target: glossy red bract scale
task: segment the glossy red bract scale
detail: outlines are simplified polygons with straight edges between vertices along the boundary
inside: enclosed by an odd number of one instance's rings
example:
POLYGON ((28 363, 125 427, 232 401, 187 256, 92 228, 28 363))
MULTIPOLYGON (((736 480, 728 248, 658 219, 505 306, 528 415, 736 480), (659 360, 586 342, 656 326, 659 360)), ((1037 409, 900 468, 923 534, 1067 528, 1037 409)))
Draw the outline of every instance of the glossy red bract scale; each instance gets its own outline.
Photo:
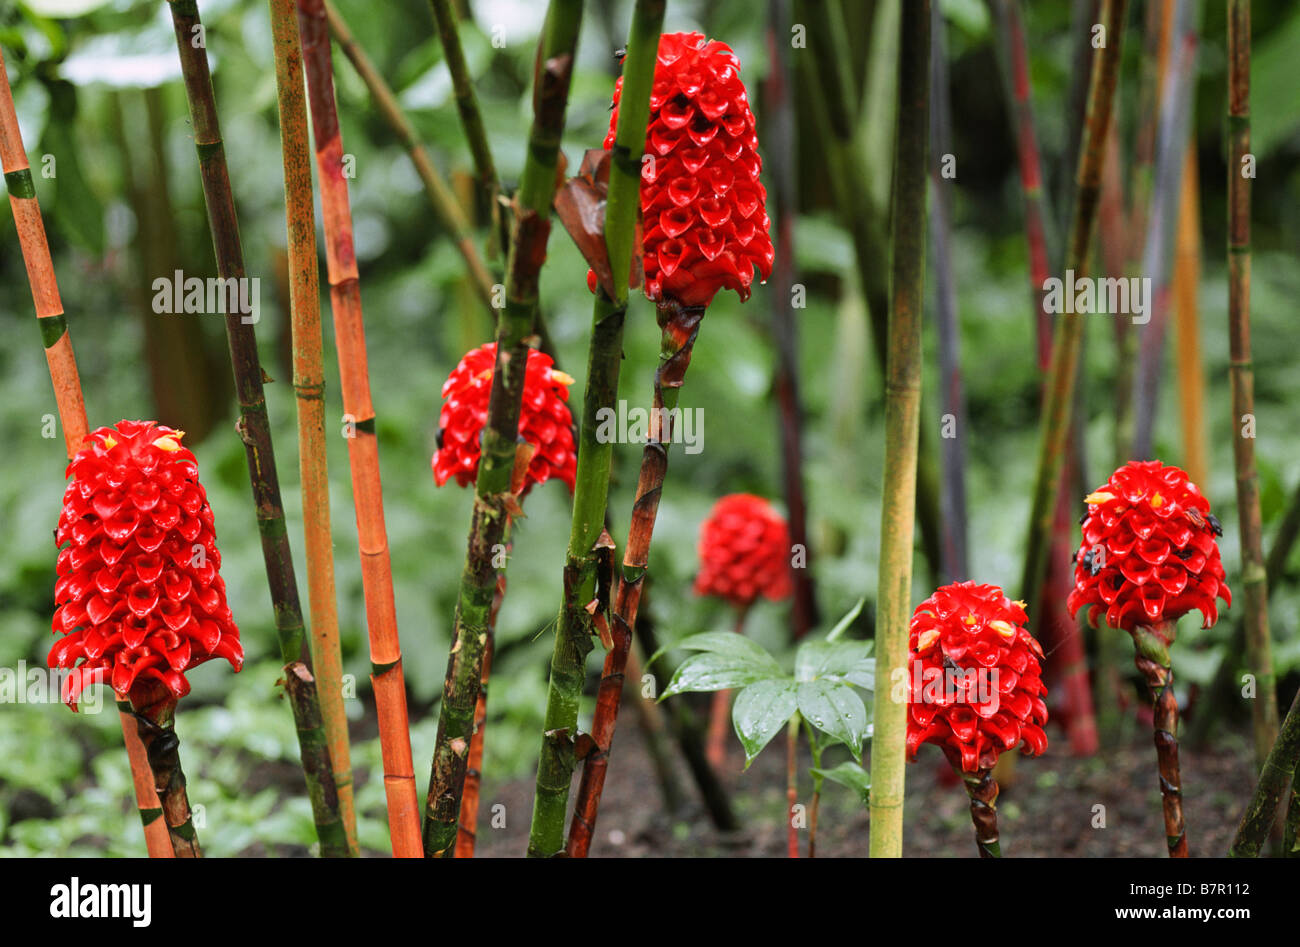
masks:
POLYGON ((762 595, 776 602, 791 595, 793 586, 790 571, 791 548, 786 521, 764 498, 748 494, 732 494, 719 499, 701 526, 698 547, 701 568, 693 585, 696 595, 721 597, 737 607, 746 608, 762 595))
MULTIPOLYGON (((743 301, 749 297, 755 267, 764 280, 770 276, 774 258, 754 120, 735 53, 723 42, 707 41, 701 33, 674 33, 661 35, 651 96, 641 187, 645 291, 650 300, 674 300, 686 307, 707 306, 720 289, 734 289, 743 301)), ((620 77, 614 91, 614 109, 604 146, 608 151, 614 147, 622 83, 620 77)), ((594 273, 588 280, 594 290, 594 273)))
POLYGON ((1113 629, 1131 631, 1139 625, 1149 626, 1175 620, 1193 609, 1201 611, 1204 628, 1216 623, 1218 615, 1217 597, 1230 606, 1231 597, 1215 536, 1221 531, 1206 499, 1183 470, 1154 461, 1128 463, 1116 471, 1105 484, 1087 498, 1089 508, 1082 524, 1083 544, 1076 554, 1075 585, 1066 602, 1072 615, 1085 606, 1094 626, 1101 617, 1113 629))
POLYGON ((1023 626, 1027 619, 1023 604, 1009 600, 1000 587, 967 581, 942 587, 916 608, 909 629, 908 704, 906 752, 913 761, 921 744, 932 743, 940 747, 954 766, 969 774, 993 768, 1000 753, 1022 745, 1026 755, 1040 755, 1046 748, 1046 688, 1041 679, 1042 646, 1023 626))
MULTIPOLYGON (((555 476, 574 491, 576 481, 576 452, 571 411, 567 403, 572 377, 553 368, 553 360, 544 353, 529 348, 518 428, 519 437, 537 448, 529 464, 521 494, 555 476)), ((466 353, 442 387, 443 404, 439 422, 439 446, 431 462, 435 480, 440 487, 453 477, 460 486, 472 486, 476 480, 481 452, 481 435, 486 424, 496 355, 496 343, 488 343, 466 353)))
POLYGON ((185 671, 213 658, 225 658, 238 672, 244 655, 222 580, 211 511, 193 453, 179 444, 183 433, 150 421, 125 421, 92 432, 67 468, 70 476, 56 533, 57 557, 53 631, 61 636, 48 654, 49 667, 74 669, 64 685, 63 699, 75 708, 80 691, 94 683, 108 683, 120 699, 126 699, 136 681, 157 680, 177 699, 190 691, 185 671))

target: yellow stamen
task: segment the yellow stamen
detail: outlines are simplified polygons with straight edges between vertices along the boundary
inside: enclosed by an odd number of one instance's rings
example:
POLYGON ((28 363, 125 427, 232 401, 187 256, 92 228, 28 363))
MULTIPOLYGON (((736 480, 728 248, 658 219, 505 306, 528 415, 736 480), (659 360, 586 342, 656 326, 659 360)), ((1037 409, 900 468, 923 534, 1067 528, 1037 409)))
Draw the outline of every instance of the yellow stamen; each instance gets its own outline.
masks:
POLYGON ((1027 608, 1027 602, 1020 600, 1016 600, 1012 603, 1017 606, 1023 610, 1027 608))
POLYGON ((965 624, 970 625, 974 625, 977 621, 976 617, 972 614, 968 614, 963 620, 965 624))
POLYGON ((1085 499, 1085 504, 1093 505, 1105 503, 1115 499, 1114 495, 1104 491, 1096 491, 1088 495, 1085 499))
POLYGON ((551 369, 551 380, 567 386, 574 384, 575 380, 572 376, 562 371, 551 369))
POLYGON ((173 452, 179 450, 181 446, 179 441, 184 435, 184 431, 177 430, 165 435, 159 437, 152 442, 154 446, 164 451, 173 452))
POLYGON ((1164 501, 1159 492, 1157 492, 1151 496, 1150 504, 1154 509, 1158 509, 1163 505, 1164 501))
POLYGON ((923 653, 933 646, 940 637, 940 632, 936 630, 928 630, 919 635, 916 649, 917 653, 923 653))
POLYGON ((1004 620, 993 620, 988 623, 997 633, 1005 639, 1010 640, 1014 639, 1016 635, 1016 627, 1004 620))
POLYGON ((117 445, 118 441, 110 434, 105 434, 103 444, 105 450, 112 450, 117 445))

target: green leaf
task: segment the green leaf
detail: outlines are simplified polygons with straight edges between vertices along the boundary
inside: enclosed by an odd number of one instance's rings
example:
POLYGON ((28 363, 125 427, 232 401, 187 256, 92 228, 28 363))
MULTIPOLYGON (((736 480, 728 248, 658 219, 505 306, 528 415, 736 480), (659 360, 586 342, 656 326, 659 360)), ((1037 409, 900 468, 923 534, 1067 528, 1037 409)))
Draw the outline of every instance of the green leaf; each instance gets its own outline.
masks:
POLYGON ((760 645, 743 635, 728 631, 716 631, 691 635, 677 643, 675 647, 687 650, 709 652, 740 657, 749 657, 757 661, 768 660, 776 667, 775 659, 760 645))
POLYGON ((746 767, 786 724, 797 709, 797 685, 793 681, 771 679, 758 682, 744 688, 736 697, 732 712, 733 724, 746 752, 746 767))
POLYGON ((798 684, 797 699, 798 709, 813 726, 835 739, 846 744, 855 760, 861 761, 861 746, 869 731, 868 716, 863 701, 852 688, 845 684, 826 680, 815 680, 798 684))
POLYGON ((843 676, 844 680, 857 686, 870 693, 874 694, 875 684, 875 657, 864 657, 847 672, 843 676))
POLYGON ((711 653, 705 653, 692 656, 681 664, 660 700, 676 694, 687 692, 704 692, 738 688, 761 681, 782 676, 780 669, 768 655, 766 663, 747 657, 711 653))
POLYGON ((808 682, 827 675, 844 676, 854 669, 867 655, 872 647, 870 642, 861 640, 825 641, 806 641, 796 652, 794 677, 797 682, 808 682))
POLYGON ((836 641, 843 633, 857 619, 863 608, 866 600, 865 596, 860 598, 854 606, 832 629, 827 635, 825 640, 829 642, 836 641))
POLYGON ((869 772, 857 763, 850 761, 845 761, 829 770, 815 768, 811 770, 812 774, 832 781, 847 787, 857 792, 863 804, 868 806, 871 782, 869 772))

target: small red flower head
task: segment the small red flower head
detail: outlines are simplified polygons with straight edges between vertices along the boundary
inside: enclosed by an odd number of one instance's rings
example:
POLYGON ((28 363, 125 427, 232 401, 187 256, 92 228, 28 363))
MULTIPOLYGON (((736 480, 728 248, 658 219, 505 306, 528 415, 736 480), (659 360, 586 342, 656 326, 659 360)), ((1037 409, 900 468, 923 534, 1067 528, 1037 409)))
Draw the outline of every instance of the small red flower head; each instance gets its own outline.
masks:
POLYGON ((183 433, 152 421, 125 421, 92 432, 67 469, 71 476, 54 540, 60 548, 56 566, 54 633, 62 635, 48 654, 49 667, 74 669, 64 686, 63 697, 74 709, 80 692, 91 683, 107 682, 121 699, 126 699, 136 681, 157 680, 177 699, 190 691, 185 671, 215 657, 225 658, 238 672, 243 663, 243 652, 221 577, 212 516, 193 453, 179 444, 183 433))
POLYGON ((1010 601, 999 587, 967 581, 944 586, 918 606, 912 618, 909 635, 909 693, 906 751, 912 761, 923 743, 937 744, 954 766, 969 774, 993 768, 1000 753, 1022 744, 1026 755, 1039 755, 1047 748, 1045 686, 1040 678, 1043 653, 1038 641, 1022 626, 1028 620, 1022 603, 1010 601))
POLYGON ((740 609, 750 606, 761 594, 775 602, 792 595, 792 582, 790 572, 790 542, 786 521, 764 498, 747 494, 733 494, 721 498, 701 526, 698 548, 701 565, 693 587, 696 595, 721 597, 740 609))
MULTIPOLYGON (((755 266, 764 280, 770 276, 774 255, 765 208, 766 192, 760 181, 761 164, 754 121, 734 51, 719 41, 706 42, 701 33, 674 33, 661 36, 652 91, 641 187, 645 291, 650 300, 672 299, 686 307, 707 306, 720 289, 734 289, 743 301, 749 297, 755 266)), ((614 147, 622 78, 615 86, 614 109, 604 146, 607 151, 614 147)), ((595 289, 595 274, 589 274, 589 285, 595 289)))
POLYGON ((1202 613, 1204 628, 1216 623, 1218 615, 1216 597, 1231 605, 1231 598, 1215 537, 1223 532, 1207 501, 1183 470, 1157 461, 1130 462, 1113 473, 1107 483, 1086 498, 1089 508, 1082 521, 1083 544, 1076 555, 1075 585, 1066 602, 1072 615, 1086 605, 1094 626, 1101 610, 1109 627, 1130 632, 1138 625, 1152 626, 1177 619, 1194 608, 1202 613))
MULTIPOLYGON (((444 384, 441 392, 444 402, 439 419, 438 448, 431 462, 436 483, 442 487, 453 475, 460 486, 471 486, 476 479, 481 451, 481 434, 486 423, 496 355, 496 343, 488 343, 466 353, 444 384)), ((576 456, 572 416, 567 403, 572 377, 553 368, 551 356, 529 349, 518 429, 519 438, 535 447, 521 494, 554 476, 567 484, 572 493, 576 482, 576 456)))

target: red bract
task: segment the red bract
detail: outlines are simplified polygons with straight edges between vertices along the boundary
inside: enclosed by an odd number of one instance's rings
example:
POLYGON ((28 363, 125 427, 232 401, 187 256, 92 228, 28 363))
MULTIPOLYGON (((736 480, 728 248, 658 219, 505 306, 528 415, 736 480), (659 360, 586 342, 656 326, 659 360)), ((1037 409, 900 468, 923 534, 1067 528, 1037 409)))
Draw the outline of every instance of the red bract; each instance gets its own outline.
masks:
POLYGON ((1213 625, 1218 617, 1216 597, 1232 603, 1215 537, 1222 532, 1208 502, 1183 470, 1157 461, 1132 462, 1118 469, 1103 486, 1086 498, 1089 509, 1082 522, 1083 544, 1076 555, 1075 586, 1066 602, 1072 615, 1087 605, 1091 622, 1095 625, 1100 611, 1110 627, 1131 632, 1138 625, 1150 626, 1177 619, 1194 608, 1202 613, 1204 628, 1213 625))
POLYGON ((93 432, 68 466, 70 476, 55 539, 59 547, 53 631, 62 635, 48 654, 49 667, 74 669, 63 688, 63 699, 75 709, 78 696, 87 685, 104 681, 124 700, 138 681, 157 680, 177 699, 190 691, 185 671, 218 656, 240 670, 243 652, 221 578, 212 515, 193 454, 179 443, 183 433, 153 422, 125 421, 93 432))
POLYGON ((791 548, 787 526, 783 517, 763 498, 747 494, 734 494, 719 499, 701 526, 698 548, 701 565, 694 586, 695 594, 721 597, 737 607, 749 607, 761 594, 774 601, 788 597, 792 591, 790 568, 791 548))
MULTIPOLYGON (((529 349, 518 429, 519 438, 537 448, 530 461, 521 494, 555 476, 574 490, 576 481, 576 457, 572 417, 567 401, 573 378, 553 368, 553 360, 546 354, 529 349)), ((467 352, 444 384, 441 392, 444 402, 439 419, 438 448, 431 462, 436 482, 442 487, 453 475, 460 486, 471 486, 476 479, 481 451, 481 435, 487 420, 497 344, 489 343, 467 352)))
MULTIPOLYGON (((654 301, 671 299, 687 307, 708 305, 719 289, 734 289, 743 301, 749 296, 755 266, 764 280, 771 274, 774 255, 765 208, 766 192, 760 181, 761 161, 753 117, 735 53, 720 41, 707 42, 701 33, 674 33, 661 36, 652 91, 641 186, 645 292, 654 301)), ((613 149, 622 79, 615 86, 614 109, 604 147, 613 149)), ((594 292, 595 274, 588 275, 594 292)))
POLYGON ((1022 603, 1010 601, 999 587, 966 581, 942 587, 917 607, 909 627, 909 687, 906 750, 912 760, 923 743, 938 744, 954 767, 970 774, 993 768, 1000 753, 1022 744, 1026 755, 1039 755, 1047 748, 1045 687, 1040 678, 1043 653, 1038 641, 1022 626, 1028 620, 1022 603))

